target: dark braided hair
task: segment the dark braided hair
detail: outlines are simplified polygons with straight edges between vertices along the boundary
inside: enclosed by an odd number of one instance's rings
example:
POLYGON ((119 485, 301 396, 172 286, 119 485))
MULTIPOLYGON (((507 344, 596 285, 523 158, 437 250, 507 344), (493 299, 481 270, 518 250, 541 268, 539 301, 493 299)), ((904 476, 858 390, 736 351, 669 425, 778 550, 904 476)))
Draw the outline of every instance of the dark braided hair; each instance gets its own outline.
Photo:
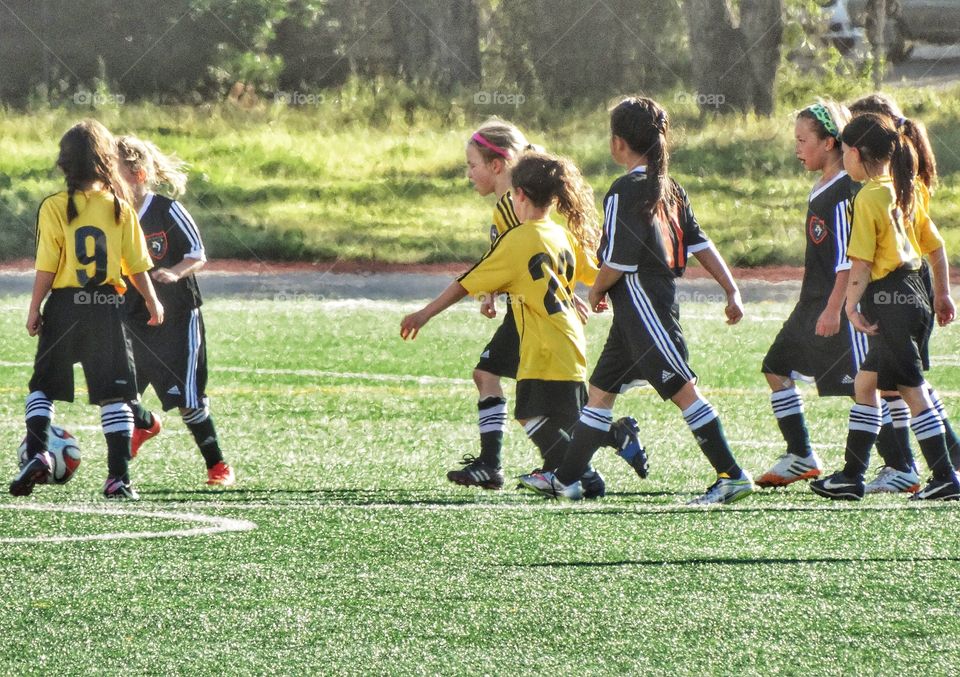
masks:
POLYGON ((654 100, 644 97, 629 97, 622 100, 611 109, 611 134, 623 139, 632 151, 645 157, 647 161, 645 189, 640 206, 641 215, 649 219, 664 207, 672 206, 677 196, 673 183, 668 176, 669 155, 666 138, 669 123, 666 111, 654 100))
POLYGON ((869 113, 855 117, 844 129, 841 136, 842 143, 857 149, 864 164, 889 161, 898 205, 905 215, 912 215, 914 204, 914 185, 917 174, 917 156, 912 144, 902 131, 897 129, 887 116, 869 113))
POLYGON ((113 195, 115 221, 119 223, 121 212, 121 199, 128 200, 128 189, 118 174, 117 165, 117 145, 113 136, 105 126, 93 119, 87 119, 76 124, 67 131, 60 140, 60 148, 57 165, 64 173, 68 191, 67 219, 72 222, 78 215, 73 194, 94 182, 102 182, 113 195))

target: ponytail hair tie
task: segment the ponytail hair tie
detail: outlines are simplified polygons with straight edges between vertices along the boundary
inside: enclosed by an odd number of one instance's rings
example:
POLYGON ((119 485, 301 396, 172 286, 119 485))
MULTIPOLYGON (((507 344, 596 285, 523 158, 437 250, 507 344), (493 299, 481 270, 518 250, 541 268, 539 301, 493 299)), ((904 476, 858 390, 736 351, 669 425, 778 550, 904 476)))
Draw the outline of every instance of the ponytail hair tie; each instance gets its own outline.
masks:
POLYGON ((903 127, 907 121, 906 117, 902 116, 898 118, 897 123, 897 128, 899 129, 903 127))

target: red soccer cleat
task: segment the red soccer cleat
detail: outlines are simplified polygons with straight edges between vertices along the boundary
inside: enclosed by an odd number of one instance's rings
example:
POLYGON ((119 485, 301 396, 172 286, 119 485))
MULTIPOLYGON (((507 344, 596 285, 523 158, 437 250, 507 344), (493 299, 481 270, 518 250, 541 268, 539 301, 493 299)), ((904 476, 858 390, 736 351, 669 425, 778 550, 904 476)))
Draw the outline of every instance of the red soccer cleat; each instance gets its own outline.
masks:
POLYGON ((157 415, 153 413, 154 422, 152 426, 146 429, 134 428, 131 440, 131 459, 136 457, 142 444, 146 441, 158 435, 162 429, 161 418, 157 415))
POLYGON ((207 471, 208 478, 206 484, 227 487, 233 485, 236 481, 233 469, 223 461, 221 461, 207 471))

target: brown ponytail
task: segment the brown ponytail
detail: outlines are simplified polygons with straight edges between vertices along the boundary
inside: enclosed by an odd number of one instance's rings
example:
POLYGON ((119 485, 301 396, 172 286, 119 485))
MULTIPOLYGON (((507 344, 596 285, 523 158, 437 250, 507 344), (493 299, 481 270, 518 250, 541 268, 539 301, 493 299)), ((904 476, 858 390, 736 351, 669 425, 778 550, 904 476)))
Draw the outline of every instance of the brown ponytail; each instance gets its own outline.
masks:
POLYGON ((118 174, 116 161, 117 149, 115 139, 105 126, 93 119, 87 119, 76 124, 67 131, 60 140, 60 148, 57 165, 64 172, 68 193, 67 216, 69 222, 78 216, 74 198, 76 191, 83 190, 93 182, 102 182, 113 195, 115 221, 119 223, 121 212, 121 199, 129 201, 128 189, 118 174))
POLYGON ((612 134, 623 139, 633 152, 644 156, 647 160, 645 189, 639 205, 641 216, 648 219, 667 207, 673 205, 676 197, 673 182, 668 179, 669 153, 666 139, 669 123, 666 111, 654 100, 644 97, 630 97, 622 100, 611 109, 610 121, 612 134))
POLYGON ((888 116, 872 113, 867 113, 856 117, 844 128, 841 137, 843 143, 858 150, 862 161, 866 166, 877 163, 889 162, 898 205, 906 216, 913 213, 915 195, 914 186, 917 175, 917 156, 912 143, 901 131, 896 129, 888 116))
POLYGON ((591 252, 596 249, 599 237, 593 192, 575 165, 568 159, 540 152, 525 152, 514 166, 511 173, 512 187, 521 189, 537 208, 549 207, 555 199, 558 212, 566 218, 569 230, 584 251, 591 252))

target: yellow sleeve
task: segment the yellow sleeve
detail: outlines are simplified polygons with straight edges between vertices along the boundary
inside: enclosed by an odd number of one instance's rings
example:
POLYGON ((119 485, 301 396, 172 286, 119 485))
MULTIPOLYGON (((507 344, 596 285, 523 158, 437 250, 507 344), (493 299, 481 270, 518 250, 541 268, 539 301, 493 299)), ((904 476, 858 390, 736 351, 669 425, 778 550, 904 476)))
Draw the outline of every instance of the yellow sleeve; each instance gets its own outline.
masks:
POLYGON ((580 282, 587 286, 591 286, 595 283, 599 270, 598 263, 596 259, 592 254, 588 254, 580 247, 573 243, 576 257, 576 282, 580 282))
POLYGON ((507 292, 518 271, 516 257, 511 255, 507 247, 502 245, 503 240, 502 236, 497 242, 479 262, 459 279, 460 284, 465 288, 470 295, 475 296, 484 293, 507 292))
POLYGON ((929 194, 921 182, 920 198, 915 207, 913 225, 920 250, 919 254, 926 255, 944 246, 944 241, 937 227, 929 216, 929 194))
POLYGON ((847 251, 848 257, 862 260, 868 262, 873 262, 876 254, 878 226, 887 216, 879 211, 875 202, 867 199, 867 195, 858 194, 854 199, 853 208, 853 216, 849 243, 847 251))
POLYGON ((121 263, 121 270, 123 275, 128 276, 147 271, 153 267, 143 232, 139 223, 136 213, 125 203, 121 216, 122 240, 121 263))
POLYGON ((63 257, 64 240, 63 229, 66 214, 59 214, 54 201, 48 198, 41 205, 38 213, 37 226, 37 245, 35 269, 39 271, 55 273, 59 271, 63 257))

